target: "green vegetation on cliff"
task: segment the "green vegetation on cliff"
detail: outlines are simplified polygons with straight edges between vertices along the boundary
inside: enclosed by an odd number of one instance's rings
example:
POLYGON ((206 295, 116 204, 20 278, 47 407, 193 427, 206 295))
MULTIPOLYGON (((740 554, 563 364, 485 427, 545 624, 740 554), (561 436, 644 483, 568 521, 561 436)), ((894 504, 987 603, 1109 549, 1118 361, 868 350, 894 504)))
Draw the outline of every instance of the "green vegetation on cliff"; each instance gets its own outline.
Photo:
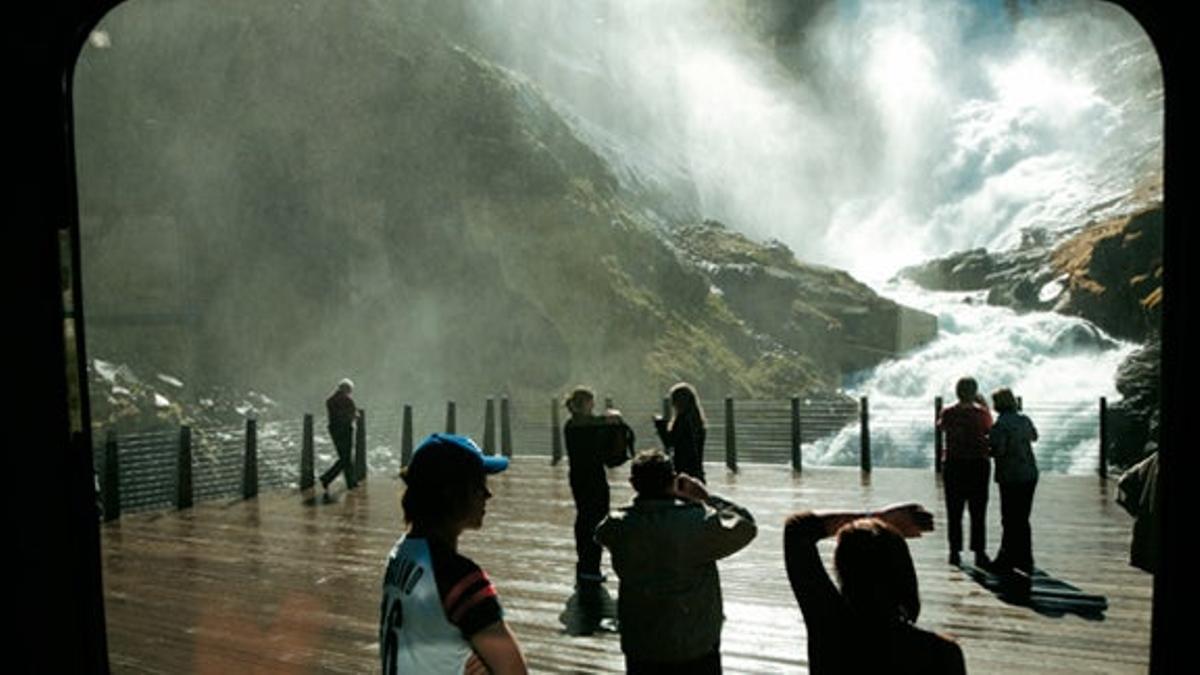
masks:
POLYGON ((835 387, 844 370, 870 365, 894 352, 899 309, 844 273, 800 265, 785 247, 757 244, 713 224, 651 222, 644 204, 632 204, 611 169, 533 85, 464 45, 454 43, 422 7, 368 2, 169 2, 123 6, 104 22, 105 45, 85 49, 75 82, 85 290, 90 354, 206 383, 266 391, 292 405, 319 399, 340 376, 352 375, 365 395, 381 403, 496 393, 543 395, 583 381, 617 397, 656 397, 679 378, 694 381, 706 395, 778 395, 835 387))

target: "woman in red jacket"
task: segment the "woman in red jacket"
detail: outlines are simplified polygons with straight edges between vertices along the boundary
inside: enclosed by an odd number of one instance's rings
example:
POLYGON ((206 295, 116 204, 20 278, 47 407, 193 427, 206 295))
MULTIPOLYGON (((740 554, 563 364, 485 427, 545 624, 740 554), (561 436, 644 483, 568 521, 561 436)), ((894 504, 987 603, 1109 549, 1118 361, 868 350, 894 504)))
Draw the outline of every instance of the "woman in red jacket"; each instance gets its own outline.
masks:
POLYGON ((977 383, 973 378, 963 377, 955 384, 958 403, 942 410, 937 423, 938 433, 945 433, 945 450, 943 460, 944 489, 947 508, 948 534, 951 566, 960 564, 963 539, 962 520, 964 505, 969 509, 971 525, 970 547, 974 554, 976 566, 986 567, 989 562, 986 552, 986 516, 991 470, 988 435, 992 425, 992 418, 984 400, 979 396, 977 383))

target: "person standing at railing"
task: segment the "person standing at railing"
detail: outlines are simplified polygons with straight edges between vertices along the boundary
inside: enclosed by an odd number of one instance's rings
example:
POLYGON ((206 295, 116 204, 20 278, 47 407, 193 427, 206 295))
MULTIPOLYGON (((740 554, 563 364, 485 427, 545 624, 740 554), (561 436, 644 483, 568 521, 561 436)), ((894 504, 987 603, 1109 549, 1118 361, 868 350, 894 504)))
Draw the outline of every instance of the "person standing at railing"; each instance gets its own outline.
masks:
POLYGON ((1032 421, 1018 410, 1016 398, 1009 388, 1000 388, 993 393, 993 405, 999 416, 990 432, 990 453, 996 464, 996 480, 1000 491, 1002 534, 1001 547, 992 565, 994 571, 1001 572, 1016 569, 1028 575, 1033 573, 1033 563, 1030 518, 1034 494, 1039 475, 1031 443, 1038 440, 1038 433, 1032 421))
POLYGON ((672 413, 669 421, 659 416, 655 416, 654 420, 656 431, 672 460, 677 471, 691 476, 705 483, 703 460, 704 446, 706 434, 706 419, 697 394, 693 386, 685 382, 679 382, 670 389, 669 396, 672 413))
POLYGON ((354 476, 352 453, 354 434, 354 424, 358 416, 358 410, 352 396, 354 383, 347 378, 342 380, 326 401, 329 434, 334 444, 338 458, 334 464, 319 477, 324 493, 328 496, 329 485, 335 480, 338 474, 343 472, 348 489, 353 489, 357 486, 354 476))
POLYGON ((610 494, 605 467, 609 464, 614 450, 624 454, 626 425, 622 422, 619 412, 608 409, 603 416, 593 415, 595 396, 591 390, 582 386, 574 389, 564 403, 570 414, 563 431, 569 462, 569 481, 576 509, 574 528, 577 555, 576 572, 577 587, 583 598, 594 598, 604 580, 601 570, 602 547, 594 539, 596 526, 608 515, 610 507, 610 494))
POLYGON ((989 562, 986 552, 986 516, 991 468, 988 435, 992 427, 992 418, 984 400, 980 397, 976 380, 970 377, 963 377, 956 384, 957 403, 942 410, 937 422, 938 433, 945 433, 943 464, 944 488, 947 507, 948 535, 951 565, 960 565, 963 539, 962 520, 964 505, 968 508, 970 516, 970 547, 974 554, 976 566, 986 567, 989 562))

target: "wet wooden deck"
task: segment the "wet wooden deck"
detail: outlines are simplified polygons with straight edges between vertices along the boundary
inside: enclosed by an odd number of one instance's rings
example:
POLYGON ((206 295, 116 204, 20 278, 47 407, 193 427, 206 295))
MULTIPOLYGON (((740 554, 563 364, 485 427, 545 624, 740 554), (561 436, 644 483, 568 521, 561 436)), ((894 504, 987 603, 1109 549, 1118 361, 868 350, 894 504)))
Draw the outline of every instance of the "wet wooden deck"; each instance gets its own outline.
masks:
MULTIPOLYGON (((329 504, 298 493, 273 493, 251 501, 201 503, 190 511, 132 515, 101 527, 110 659, 115 672, 205 673, 290 672, 377 672, 376 635, 383 559, 401 529, 398 480, 374 476, 366 487, 329 504)), ((1132 520, 1112 501, 1113 486, 1090 477, 1043 476, 1034 504, 1034 546, 1039 568, 1086 591, 1108 597, 1104 618, 1042 615, 1026 607, 1006 604, 947 563, 941 490, 934 476, 925 470, 877 469, 867 482, 856 469, 811 469, 795 478, 788 467, 747 465, 736 476, 710 465, 711 489, 750 508, 761 527, 757 538, 747 549, 720 564, 727 617, 722 643, 726 672, 806 672, 806 632, 783 573, 781 521, 797 509, 877 506, 910 498, 928 505, 937 515, 937 532, 910 542, 918 569, 923 609, 919 624, 957 637, 972 673, 1146 672, 1149 649, 1151 578, 1126 564, 1132 520)), ((613 672, 622 669, 617 635, 608 632, 580 638, 564 634, 562 616, 573 589, 572 503, 564 469, 533 457, 517 459, 509 471, 491 479, 496 496, 489 504, 484 530, 466 533, 460 547, 490 573, 534 672, 613 672)), ((611 474, 614 506, 630 498, 624 469, 611 474)), ((989 538, 992 553, 1000 540, 998 496, 992 491, 989 538)), ((610 590, 616 595, 616 579, 608 568, 610 590)), ((831 544, 821 544, 828 561, 831 544)))

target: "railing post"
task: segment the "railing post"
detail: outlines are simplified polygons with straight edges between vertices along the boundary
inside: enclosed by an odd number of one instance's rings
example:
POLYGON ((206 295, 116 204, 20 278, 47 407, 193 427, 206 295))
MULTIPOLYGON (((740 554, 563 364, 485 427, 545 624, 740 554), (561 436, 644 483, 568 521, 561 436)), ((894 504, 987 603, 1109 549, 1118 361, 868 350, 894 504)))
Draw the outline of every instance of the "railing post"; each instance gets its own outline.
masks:
POLYGON ((790 401, 791 413, 791 460, 793 471, 798 472, 802 472, 802 464, 801 449, 802 443, 800 407, 800 399, 797 397, 792 397, 790 401))
POLYGON ((670 400, 667 396, 662 399, 662 415, 664 419, 670 419, 671 415, 671 407, 670 400))
POLYGON ((1023 411, 1023 397, 1019 396, 1017 398, 1016 396, 1017 411, 1023 411))
POLYGON ((454 401, 447 401, 446 413, 445 430, 448 434, 456 434, 456 405, 454 401))
POLYGON ((510 403, 509 398, 506 396, 501 398, 500 407, 500 443, 502 456, 511 458, 513 453, 511 426, 510 403))
POLYGON ((495 455, 495 414, 494 399, 490 397, 486 399, 485 412, 485 420, 483 440, 483 449, 486 455, 495 455))
POLYGON ((111 429, 107 432, 105 444, 105 459, 103 493, 104 521, 111 521, 119 518, 121 509, 120 498, 119 469, 119 453, 117 433, 111 429))
POLYGON ((868 397, 864 396, 860 398, 860 427, 861 431, 860 446, 860 457, 861 469, 864 473, 872 471, 871 460, 871 453, 869 427, 869 404, 868 397))
POLYGON ((556 465, 561 461, 563 453, 563 441, 559 424, 558 400, 551 399, 551 423, 552 445, 552 465, 556 465))
POLYGON ((938 422, 940 418, 943 407, 943 398, 937 395, 934 402, 934 423, 935 455, 934 459, 935 473, 942 473, 942 466, 944 447, 944 438, 942 430, 938 426, 938 422))
POLYGON ((1106 397, 1100 397, 1099 402, 1099 475, 1101 479, 1107 479, 1107 454, 1106 450, 1108 446, 1107 439, 1107 402, 1106 397))
POLYGON ((304 414, 303 420, 302 443, 300 465, 300 489, 305 490, 313 488, 315 484, 315 468, 314 419, 312 414, 304 414))
POLYGON ((413 413, 411 405, 403 405, 401 436, 401 466, 408 466, 411 460, 413 449, 413 428, 412 417, 413 413))
POLYGON ((733 397, 726 397, 725 402, 725 418, 726 464, 729 469, 735 472, 737 471, 737 455, 735 426, 734 401, 733 397))
POLYGON ((191 440, 191 428, 187 425, 181 425, 177 461, 176 502, 176 508, 182 510, 193 506, 192 445, 191 440))
POLYGON ((357 483, 366 480, 367 474, 367 457, 366 450, 367 442, 366 419, 366 411, 363 409, 359 409, 356 427, 355 446, 355 455, 352 468, 357 483))
POLYGON ((250 499, 256 497, 258 492, 257 460, 257 423, 255 418, 246 418, 245 437, 242 494, 244 499, 250 499))

